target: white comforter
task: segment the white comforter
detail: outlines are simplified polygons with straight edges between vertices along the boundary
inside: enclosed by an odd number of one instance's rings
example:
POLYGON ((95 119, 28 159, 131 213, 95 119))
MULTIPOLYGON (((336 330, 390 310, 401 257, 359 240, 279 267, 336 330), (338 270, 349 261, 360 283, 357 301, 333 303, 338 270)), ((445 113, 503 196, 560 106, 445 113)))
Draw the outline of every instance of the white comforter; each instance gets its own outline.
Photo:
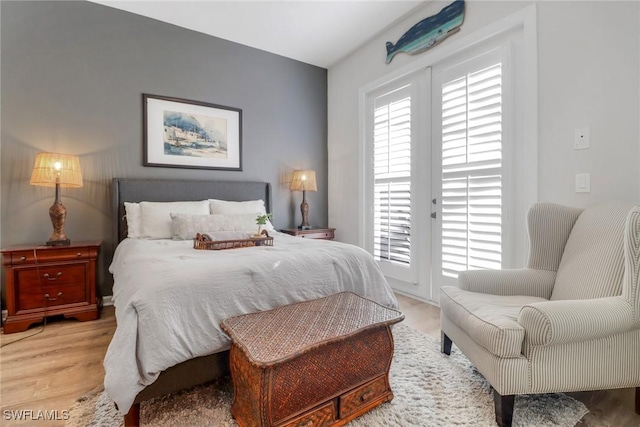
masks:
POLYGON ((120 412, 126 415, 138 392, 156 380, 161 371, 192 358, 229 349, 230 340, 219 327, 220 320, 236 315, 269 309, 299 301, 312 299, 343 291, 351 291, 390 307, 397 307, 397 300, 370 254, 358 247, 341 243, 305 239, 277 233, 272 247, 260 247, 218 251, 194 250, 190 241, 126 239, 116 249, 110 271, 114 276, 113 299, 116 310, 117 328, 104 359, 106 391, 117 404, 120 412))

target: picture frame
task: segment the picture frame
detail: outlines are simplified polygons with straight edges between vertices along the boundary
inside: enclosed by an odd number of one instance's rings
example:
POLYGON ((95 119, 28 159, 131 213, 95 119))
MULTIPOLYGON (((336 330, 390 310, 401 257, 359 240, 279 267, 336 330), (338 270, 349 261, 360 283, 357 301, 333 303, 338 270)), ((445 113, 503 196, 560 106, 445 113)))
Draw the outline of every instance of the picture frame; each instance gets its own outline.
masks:
POLYGON ((242 171, 242 109, 198 101, 147 94, 143 94, 143 166, 242 171))

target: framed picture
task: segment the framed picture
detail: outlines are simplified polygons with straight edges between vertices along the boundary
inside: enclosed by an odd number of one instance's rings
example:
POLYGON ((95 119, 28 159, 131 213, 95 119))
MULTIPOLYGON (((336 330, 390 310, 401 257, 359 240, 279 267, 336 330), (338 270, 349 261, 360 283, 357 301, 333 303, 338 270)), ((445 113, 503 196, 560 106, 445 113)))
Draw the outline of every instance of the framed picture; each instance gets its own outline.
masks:
POLYGON ((144 128, 144 166, 227 170, 242 171, 242 110, 235 108, 201 102, 182 99, 143 94, 144 128))

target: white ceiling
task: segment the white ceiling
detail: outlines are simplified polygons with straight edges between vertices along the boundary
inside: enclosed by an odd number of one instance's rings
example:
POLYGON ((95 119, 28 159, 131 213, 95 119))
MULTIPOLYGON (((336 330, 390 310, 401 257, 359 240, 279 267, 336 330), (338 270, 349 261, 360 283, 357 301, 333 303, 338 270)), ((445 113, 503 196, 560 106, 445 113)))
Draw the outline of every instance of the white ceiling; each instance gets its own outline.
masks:
POLYGON ((311 1, 305 0, 272 1, 268 0, 254 1, 191 1, 125 0, 118 1, 102 0, 91 1, 193 30, 326 68, 336 63, 389 25, 425 3, 425 1, 375 0, 311 1))

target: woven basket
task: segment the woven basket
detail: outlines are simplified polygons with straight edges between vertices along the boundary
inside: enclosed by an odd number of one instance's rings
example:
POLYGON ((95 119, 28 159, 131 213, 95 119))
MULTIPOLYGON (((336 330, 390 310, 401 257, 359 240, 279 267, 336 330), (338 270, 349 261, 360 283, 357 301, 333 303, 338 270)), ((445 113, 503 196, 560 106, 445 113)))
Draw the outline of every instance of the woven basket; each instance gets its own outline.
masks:
POLYGON ((269 236, 266 230, 261 233, 262 237, 253 237, 245 239, 229 240, 213 240, 206 234, 197 233, 195 238, 193 239, 194 243, 194 249, 203 250, 221 250, 242 248, 260 246, 273 246, 273 237, 269 236))

